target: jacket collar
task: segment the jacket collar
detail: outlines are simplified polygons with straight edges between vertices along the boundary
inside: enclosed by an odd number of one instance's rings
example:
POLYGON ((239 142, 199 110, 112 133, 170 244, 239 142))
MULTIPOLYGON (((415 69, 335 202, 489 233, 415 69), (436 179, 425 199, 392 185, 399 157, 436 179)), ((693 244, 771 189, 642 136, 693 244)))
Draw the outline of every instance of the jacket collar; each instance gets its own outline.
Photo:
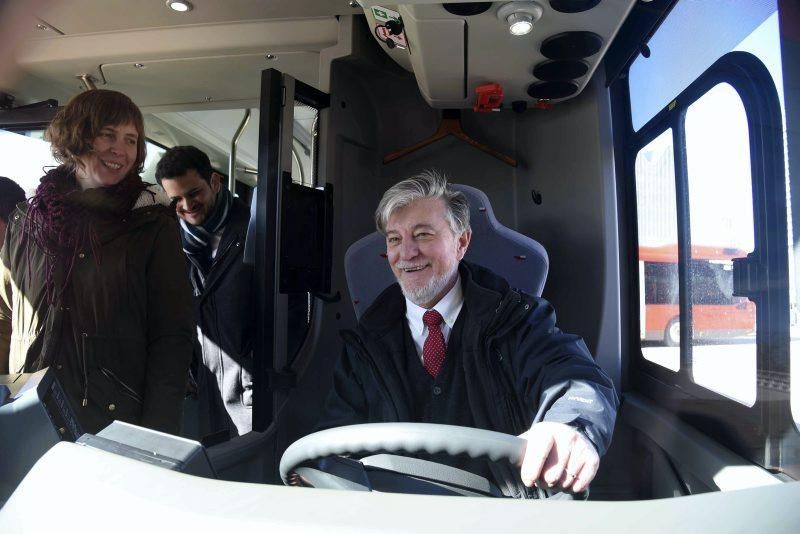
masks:
MULTIPOLYGON (((481 326, 478 330, 483 331, 498 314, 500 306, 506 296, 510 291, 509 285, 504 279, 487 269, 472 263, 462 260, 459 265, 459 272, 464 294, 464 303, 463 308, 473 317, 483 318, 481 326)), ((404 297, 398 283, 394 283, 382 292, 364 314, 359 323, 366 331, 382 335, 397 325, 398 321, 405 321, 406 306, 404 297)))
POLYGON ((169 198, 160 186, 152 185, 143 190, 140 194, 130 213, 117 222, 96 226, 97 234, 103 244, 139 226, 150 223, 156 215, 166 213, 176 220, 174 209, 171 207, 169 198))

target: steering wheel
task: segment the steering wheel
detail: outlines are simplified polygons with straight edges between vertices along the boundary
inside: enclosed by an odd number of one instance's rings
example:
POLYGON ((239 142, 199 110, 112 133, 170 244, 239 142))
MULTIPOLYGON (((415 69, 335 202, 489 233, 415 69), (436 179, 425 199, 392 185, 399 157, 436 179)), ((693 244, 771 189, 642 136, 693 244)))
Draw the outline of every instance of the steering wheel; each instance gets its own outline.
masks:
MULTIPOLYGON (((331 466, 336 473, 333 479, 320 470, 302 466, 309 462, 336 455, 357 455, 381 453, 432 454, 465 455, 472 459, 488 459, 494 463, 504 459, 516 466, 521 465, 528 441, 518 437, 488 430, 448 425, 417 423, 372 423, 333 428, 310 434, 293 443, 284 453, 280 462, 280 476, 286 485, 298 485, 300 479, 315 487, 321 487, 370 491, 370 483, 366 480, 361 463, 344 458, 338 461, 348 463, 331 466)), ((388 472, 398 473, 406 479, 420 477, 434 483, 471 488, 470 477, 489 483, 484 478, 443 464, 405 457, 400 463, 392 460, 386 461, 384 456, 382 461, 367 463, 368 458, 363 458, 364 465, 371 465, 384 475, 388 472)), ((474 494, 494 494, 490 492, 483 493, 479 492, 474 494)))

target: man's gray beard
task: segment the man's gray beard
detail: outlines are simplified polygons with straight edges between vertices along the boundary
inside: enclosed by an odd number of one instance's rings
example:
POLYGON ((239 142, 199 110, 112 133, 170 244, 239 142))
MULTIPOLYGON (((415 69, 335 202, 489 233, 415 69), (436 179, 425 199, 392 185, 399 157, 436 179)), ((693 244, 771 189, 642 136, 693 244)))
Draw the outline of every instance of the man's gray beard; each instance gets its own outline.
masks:
POLYGON ((458 268, 458 263, 456 263, 451 271, 440 276, 433 276, 425 286, 418 288, 407 288, 402 282, 398 280, 400 286, 403 294, 406 298, 418 306, 423 307, 430 302, 445 289, 447 285, 453 278, 458 268))

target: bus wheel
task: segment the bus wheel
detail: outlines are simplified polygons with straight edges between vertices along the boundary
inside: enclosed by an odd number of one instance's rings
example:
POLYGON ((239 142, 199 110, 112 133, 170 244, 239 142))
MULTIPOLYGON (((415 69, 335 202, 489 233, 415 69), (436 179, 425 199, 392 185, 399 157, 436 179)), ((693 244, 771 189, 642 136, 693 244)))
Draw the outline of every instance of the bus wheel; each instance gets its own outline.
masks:
POLYGON ((664 343, 668 346, 678 346, 680 342, 680 322, 678 317, 673 317, 669 322, 665 329, 664 336, 664 343))

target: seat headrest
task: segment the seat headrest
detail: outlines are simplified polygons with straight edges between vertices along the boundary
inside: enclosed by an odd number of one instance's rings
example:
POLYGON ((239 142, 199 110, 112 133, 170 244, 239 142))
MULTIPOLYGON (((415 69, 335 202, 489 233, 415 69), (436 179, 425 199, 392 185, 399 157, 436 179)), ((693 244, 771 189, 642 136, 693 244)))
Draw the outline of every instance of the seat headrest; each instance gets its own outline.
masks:
MULTIPOLYGON (((507 280, 511 286, 535 296, 541 296, 549 265, 548 256, 542 245, 530 238, 504 226, 497 221, 487 196, 480 190, 466 185, 450 184, 451 188, 465 193, 470 207, 470 223, 473 234, 465 259, 490 269, 507 280)), ((377 231, 355 242, 348 249, 345 255, 345 270, 349 289, 356 316, 358 319, 381 292, 396 281, 387 261, 385 237, 377 231)))

